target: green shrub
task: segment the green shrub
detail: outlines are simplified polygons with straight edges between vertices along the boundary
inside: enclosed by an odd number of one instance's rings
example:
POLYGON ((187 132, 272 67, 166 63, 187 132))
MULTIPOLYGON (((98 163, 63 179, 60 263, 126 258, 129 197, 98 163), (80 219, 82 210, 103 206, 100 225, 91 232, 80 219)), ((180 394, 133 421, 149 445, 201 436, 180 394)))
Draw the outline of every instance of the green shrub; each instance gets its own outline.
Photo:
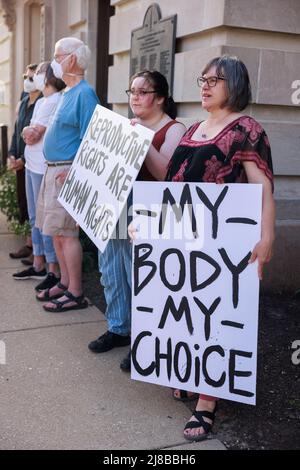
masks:
MULTIPOLYGON (((26 236, 30 234, 30 225, 28 221, 21 225, 18 219, 19 215, 19 211, 17 202, 16 187, 16 180, 15 173, 3 167, 0 167, 0 211, 6 215, 9 225, 10 230, 17 235, 22 235, 26 236)), ((89 272, 98 269, 98 252, 97 248, 85 233, 80 229, 80 239, 83 249, 83 268, 84 272, 89 272)))
POLYGON ((13 231, 17 235, 22 235, 26 236, 30 234, 30 225, 27 220, 24 224, 20 224, 19 219, 19 212, 17 200, 16 185, 16 177, 14 171, 10 171, 5 167, 0 168, 0 211, 5 214, 9 223, 9 229, 13 231))

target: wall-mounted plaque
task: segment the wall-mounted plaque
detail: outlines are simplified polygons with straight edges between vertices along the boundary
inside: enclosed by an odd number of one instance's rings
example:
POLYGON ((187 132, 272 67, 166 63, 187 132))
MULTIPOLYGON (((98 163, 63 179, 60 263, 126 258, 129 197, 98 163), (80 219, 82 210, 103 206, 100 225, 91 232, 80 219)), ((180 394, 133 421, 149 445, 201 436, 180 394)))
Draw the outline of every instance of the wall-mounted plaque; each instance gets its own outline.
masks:
POLYGON ((158 5, 154 3, 148 8, 143 21, 143 26, 132 31, 131 40, 130 76, 145 69, 153 70, 157 70, 164 74, 168 81, 171 93, 173 89, 174 56, 175 52, 176 26, 177 15, 162 19, 161 11, 158 5))

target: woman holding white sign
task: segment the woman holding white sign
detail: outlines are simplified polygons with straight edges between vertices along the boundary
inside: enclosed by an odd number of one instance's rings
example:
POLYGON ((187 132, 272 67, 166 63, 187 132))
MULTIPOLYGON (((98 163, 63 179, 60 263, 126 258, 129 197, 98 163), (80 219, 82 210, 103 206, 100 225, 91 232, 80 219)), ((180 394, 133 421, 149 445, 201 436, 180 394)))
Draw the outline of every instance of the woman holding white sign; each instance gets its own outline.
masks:
MULTIPOLYGON (((169 87, 166 79, 159 71, 143 71, 133 76, 130 81, 130 88, 126 92, 130 100, 130 106, 135 117, 131 124, 140 124, 155 131, 154 138, 138 177, 139 180, 150 181, 163 180, 166 175, 169 161, 186 129, 184 125, 176 121, 176 107, 174 101, 169 95, 169 87)), ((103 254, 99 254, 99 269, 102 274, 101 281, 103 285, 107 305, 106 314, 108 325, 108 331, 97 339, 89 343, 89 348, 92 352, 99 353, 105 352, 115 347, 130 345, 131 313, 131 245, 127 237, 127 223, 125 234, 120 233, 120 221, 118 227, 118 238, 110 240, 103 254)), ((121 363, 121 370, 130 371, 130 352, 121 363)), ((132 204, 128 199, 128 208, 132 204)))
MULTIPOLYGON (((262 229, 261 240, 254 248, 249 262, 258 261, 258 275, 262 280, 263 265, 271 259, 274 236, 275 212, 272 191, 272 166, 270 145, 266 134, 260 124, 252 118, 241 113, 249 103, 251 96, 251 90, 248 72, 243 62, 234 57, 223 56, 210 61, 204 69, 201 76, 197 80, 198 85, 201 89, 202 106, 209 114, 207 119, 193 125, 184 136, 174 154, 171 161, 167 177, 168 181, 179 181, 229 183, 240 182, 259 183, 263 185, 262 229)), ((215 398, 200 394, 194 414, 185 427, 184 434, 186 439, 194 441, 206 438, 213 424, 217 403, 215 398)), ((181 391, 176 389, 174 398, 180 399, 181 391)))
MULTIPOLYGON (((242 113, 251 100, 251 88, 247 68, 237 57, 222 56, 213 59, 207 64, 197 82, 201 90, 202 106, 208 113, 207 119, 196 123, 190 127, 181 140, 170 162, 166 180, 176 182, 242 183, 261 183, 263 188, 262 225, 261 239, 253 249, 249 264, 258 261, 258 276, 262 280, 263 265, 271 259, 274 239, 275 211, 272 192, 273 186, 273 175, 270 145, 266 133, 259 123, 249 116, 242 113)), ((214 421, 217 404, 217 398, 200 394, 192 393, 177 389, 173 392, 175 399, 184 401, 198 398, 195 411, 184 430, 184 436, 187 440, 198 441, 205 439, 211 430, 214 421)), ((129 235, 133 238, 135 230, 133 224, 129 229, 129 235)))

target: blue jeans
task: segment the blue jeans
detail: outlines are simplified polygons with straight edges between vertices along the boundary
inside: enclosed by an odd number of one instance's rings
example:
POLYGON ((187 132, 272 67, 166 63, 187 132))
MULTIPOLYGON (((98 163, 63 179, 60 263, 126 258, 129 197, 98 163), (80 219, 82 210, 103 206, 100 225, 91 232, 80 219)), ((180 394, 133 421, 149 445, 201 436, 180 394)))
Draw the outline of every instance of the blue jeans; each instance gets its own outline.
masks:
POLYGON ((108 244, 103 254, 99 251, 99 271, 102 273, 101 282, 104 288, 104 292, 107 304, 106 315, 108 326, 108 331, 124 336, 130 335, 131 325, 131 290, 132 246, 128 239, 111 239, 108 244))
POLYGON ((36 206, 39 192, 43 176, 42 174, 35 173, 31 171, 26 168, 25 172, 26 192, 28 211, 32 237, 33 253, 36 256, 40 256, 45 255, 47 263, 56 263, 57 260, 53 244, 52 237, 50 236, 43 235, 39 229, 35 227, 36 211, 36 206))

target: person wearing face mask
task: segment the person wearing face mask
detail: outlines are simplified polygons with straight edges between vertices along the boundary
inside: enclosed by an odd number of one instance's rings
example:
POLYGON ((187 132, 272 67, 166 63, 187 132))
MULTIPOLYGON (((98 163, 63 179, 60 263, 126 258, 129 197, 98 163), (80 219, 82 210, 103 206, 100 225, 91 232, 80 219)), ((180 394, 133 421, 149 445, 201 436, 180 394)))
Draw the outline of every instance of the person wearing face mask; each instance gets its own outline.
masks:
POLYGON ((57 200, 61 188, 83 138, 95 108, 99 101, 94 91, 84 79, 84 74, 90 58, 90 50, 82 41, 76 38, 63 38, 56 43, 55 48, 54 59, 51 63, 54 75, 65 82, 67 86, 65 90, 51 122, 45 133, 43 149, 46 161, 46 169, 38 198, 37 209, 36 226, 46 235, 52 236, 61 274, 60 282, 50 289, 42 290, 38 295, 38 300, 48 302, 43 306, 46 311, 55 312, 61 312, 86 308, 88 304, 83 294, 81 277, 82 269, 82 249, 79 239, 79 230, 75 221, 57 200))
MULTIPOLYGON (((31 64, 26 67, 26 72, 23 77, 24 78, 23 89, 24 96, 20 103, 9 150, 8 167, 11 170, 16 172, 17 198, 19 213, 19 221, 22 225, 28 218, 27 204, 25 186, 25 171, 24 167, 25 157, 24 158, 25 143, 22 137, 22 132, 24 127, 28 126, 32 117, 35 105, 42 96, 41 92, 36 87, 33 81, 33 76, 37 67, 37 64, 31 64)), ((32 254, 32 250, 31 237, 27 237, 26 244, 16 252, 8 254, 12 258, 25 258, 32 254)))
POLYGON ((50 62, 42 62, 38 67, 33 77, 33 81, 37 90, 39 90, 43 93, 44 97, 38 101, 34 110, 30 125, 24 128, 22 134, 24 140, 26 144, 25 151, 25 169, 26 191, 27 200, 30 223, 32 230, 33 256, 33 266, 23 271, 13 274, 13 278, 17 280, 34 279, 39 279, 43 281, 35 287, 37 291, 48 289, 57 284, 59 280, 58 267, 56 256, 53 244, 52 237, 42 234, 40 230, 35 226, 36 210, 36 204, 43 176, 46 168, 43 150, 43 137, 50 120, 54 113, 61 97, 61 92, 66 86, 64 82, 54 76, 50 62), (45 267, 45 257, 48 264, 48 275, 45 267))

